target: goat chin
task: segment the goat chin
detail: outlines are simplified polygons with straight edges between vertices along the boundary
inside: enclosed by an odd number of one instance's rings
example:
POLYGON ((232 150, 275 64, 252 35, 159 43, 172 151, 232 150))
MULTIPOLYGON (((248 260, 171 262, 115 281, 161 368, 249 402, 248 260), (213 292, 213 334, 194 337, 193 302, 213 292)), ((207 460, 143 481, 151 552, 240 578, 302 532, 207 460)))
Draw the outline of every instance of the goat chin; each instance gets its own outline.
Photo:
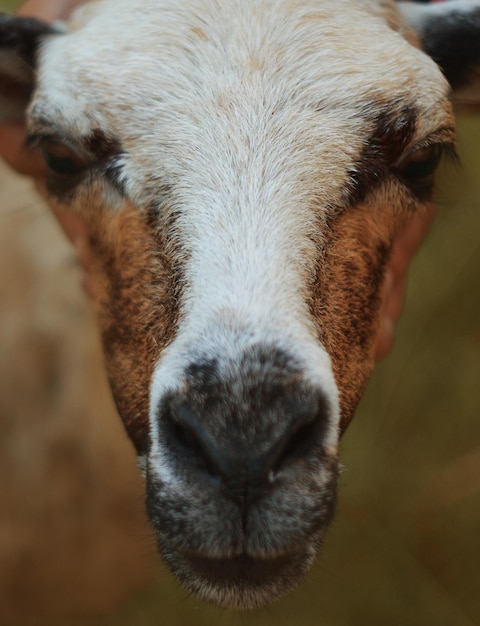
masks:
POLYGON ((281 597, 294 589, 309 570, 314 560, 316 551, 312 546, 303 553, 295 554, 269 559, 256 559, 244 555, 227 559, 216 559, 187 556, 161 549, 165 559, 178 579, 189 591, 202 600, 220 607, 243 611, 257 609, 274 603, 281 597))

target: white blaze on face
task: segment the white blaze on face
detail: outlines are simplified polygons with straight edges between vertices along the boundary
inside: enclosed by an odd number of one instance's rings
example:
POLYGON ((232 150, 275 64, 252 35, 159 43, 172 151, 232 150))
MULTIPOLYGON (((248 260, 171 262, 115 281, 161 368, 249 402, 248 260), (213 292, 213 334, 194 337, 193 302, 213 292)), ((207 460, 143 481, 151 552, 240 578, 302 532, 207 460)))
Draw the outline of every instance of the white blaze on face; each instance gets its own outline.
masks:
MULTIPOLYGON (((187 162, 177 176, 177 192, 181 200, 176 228, 179 249, 184 251, 182 317, 178 335, 163 357, 155 374, 152 395, 152 428, 154 433, 158 404, 164 393, 176 388, 182 380, 184 370, 195 357, 205 356, 229 363, 240 361, 242 354, 255 346, 275 346, 296 358, 305 370, 305 379, 325 390, 331 406, 331 426, 327 444, 335 449, 338 438, 338 400, 329 357, 316 340, 308 309, 308 283, 315 272, 315 263, 322 245, 321 234, 325 213, 312 196, 312 189, 299 185, 299 181, 318 176, 309 159, 315 150, 301 131, 298 137, 294 129, 307 126, 303 118, 291 129, 292 116, 310 117, 311 111, 302 112, 287 106, 279 110, 253 111, 245 93, 245 101, 226 103, 223 97, 221 106, 228 108, 221 117, 219 110, 213 114, 218 123, 214 128, 200 126, 195 129, 198 161, 210 165, 197 172, 187 162), (244 120, 251 117, 255 131, 244 120), (232 128, 240 135, 232 137, 232 128)), ((205 119, 213 113, 205 108, 205 119)), ((212 101, 211 108, 220 105, 212 101)), ((329 149, 325 137, 324 148, 329 149)))

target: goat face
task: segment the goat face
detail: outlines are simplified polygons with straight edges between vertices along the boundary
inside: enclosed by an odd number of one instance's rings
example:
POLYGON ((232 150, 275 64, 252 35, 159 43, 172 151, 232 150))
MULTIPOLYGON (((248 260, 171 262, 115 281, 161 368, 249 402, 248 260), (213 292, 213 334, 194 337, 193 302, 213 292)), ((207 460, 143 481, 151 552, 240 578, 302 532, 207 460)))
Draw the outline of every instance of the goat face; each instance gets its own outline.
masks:
MULTIPOLYGON (((372 369, 384 269, 394 235, 414 212, 425 210, 431 191, 431 178, 441 150, 455 141, 448 85, 437 65, 415 45, 416 38, 400 19, 395 3, 313 0, 181 0, 106 0, 86 6, 63 32, 15 19, 4 19, 4 32, 17 28, 23 54, 32 57, 38 38, 38 79, 28 111, 29 133, 42 149, 50 172, 46 191, 50 202, 75 212, 88 227, 92 271, 109 376, 117 406, 146 472, 148 510, 162 553, 181 582, 202 597, 228 607, 247 608, 270 602, 295 584, 313 560, 335 508, 338 438, 349 422, 372 369)), ((3 84, 22 99, 30 74, 20 63, 3 84)), ((4 36, 3 47, 13 59, 12 45, 4 36)))

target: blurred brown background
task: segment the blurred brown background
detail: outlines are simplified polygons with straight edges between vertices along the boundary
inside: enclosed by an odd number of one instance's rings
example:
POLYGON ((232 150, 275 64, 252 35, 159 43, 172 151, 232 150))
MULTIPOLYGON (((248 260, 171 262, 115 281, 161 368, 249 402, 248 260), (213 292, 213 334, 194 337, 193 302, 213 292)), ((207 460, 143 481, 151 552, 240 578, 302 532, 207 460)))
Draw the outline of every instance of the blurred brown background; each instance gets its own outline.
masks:
MULTIPOLYGON (((480 617, 480 115, 460 119, 461 170, 446 166, 439 175, 441 208, 437 223, 412 267, 408 300, 392 356, 379 365, 360 409, 343 442, 343 470, 338 514, 328 535, 322 557, 300 589, 270 609, 242 617, 226 611, 218 611, 189 598, 159 563, 144 516, 142 486, 132 451, 113 407, 106 383, 94 320, 80 287, 80 276, 72 251, 29 183, 0 166, 0 626, 154 626, 194 626, 247 624, 257 626, 479 626, 480 617)), ((0 0, 0 9, 16 4, 0 0)))

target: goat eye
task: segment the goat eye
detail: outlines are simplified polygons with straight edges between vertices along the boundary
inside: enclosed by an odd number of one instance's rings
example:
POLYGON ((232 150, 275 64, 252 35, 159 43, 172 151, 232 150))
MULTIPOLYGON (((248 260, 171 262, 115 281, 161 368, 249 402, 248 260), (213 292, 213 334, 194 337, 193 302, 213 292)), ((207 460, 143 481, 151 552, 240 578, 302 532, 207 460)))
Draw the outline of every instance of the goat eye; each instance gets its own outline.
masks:
POLYGON ((442 147, 439 145, 433 145, 425 148, 418 149, 411 153, 398 167, 401 176, 413 184, 429 184, 432 180, 434 174, 440 161, 442 154, 442 147))
POLYGON ((60 142, 51 140, 44 142, 41 146, 41 151, 43 159, 49 170, 56 175, 65 177, 77 175, 85 170, 89 164, 86 158, 81 156, 78 152, 66 145, 60 142))

